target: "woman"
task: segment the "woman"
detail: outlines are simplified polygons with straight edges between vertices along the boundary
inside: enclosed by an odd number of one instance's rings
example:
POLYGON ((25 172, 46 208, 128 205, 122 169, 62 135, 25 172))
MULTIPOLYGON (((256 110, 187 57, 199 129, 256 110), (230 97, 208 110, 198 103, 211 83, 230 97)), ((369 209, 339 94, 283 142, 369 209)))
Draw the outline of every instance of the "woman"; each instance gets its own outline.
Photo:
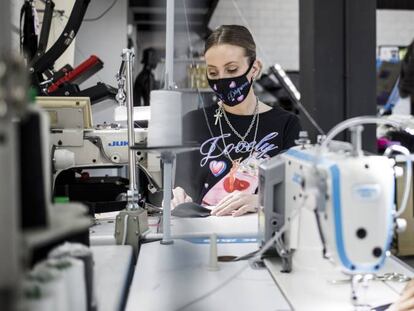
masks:
POLYGON ((246 27, 236 25, 223 25, 216 29, 208 38, 205 44, 205 59, 207 66, 207 76, 209 84, 220 100, 219 104, 202 110, 193 111, 184 117, 183 123, 185 139, 191 141, 197 141, 201 146, 199 150, 177 156, 176 187, 173 191, 172 207, 181 203, 194 201, 206 205, 213 206, 211 214, 219 216, 228 215, 238 216, 250 212, 256 211, 258 207, 258 167, 261 162, 294 145, 294 141, 298 136, 300 125, 296 116, 277 107, 271 107, 259 101, 254 92, 252 85, 262 69, 262 64, 256 57, 256 46, 252 36, 246 27))

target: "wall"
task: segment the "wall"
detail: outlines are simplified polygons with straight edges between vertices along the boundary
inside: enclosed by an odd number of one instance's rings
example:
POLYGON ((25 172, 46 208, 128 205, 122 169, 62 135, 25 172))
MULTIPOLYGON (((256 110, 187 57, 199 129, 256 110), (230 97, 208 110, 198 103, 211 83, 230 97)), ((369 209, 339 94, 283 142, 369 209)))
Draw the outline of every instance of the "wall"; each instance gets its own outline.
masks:
MULTIPOLYGON (((187 32, 175 32, 174 37, 174 57, 175 61, 174 66, 174 82, 181 88, 187 87, 187 66, 192 63, 188 55, 189 43, 187 32)), ((144 49, 151 47, 164 51, 162 58, 165 58, 165 45, 166 38, 165 31, 148 32, 146 31, 139 31, 137 34, 136 48, 137 48, 136 52, 137 74, 142 68, 141 61, 142 57, 142 53, 144 49)), ((191 32, 190 35, 191 44, 196 51, 200 51, 204 47, 204 43, 199 36, 191 32)), ((154 72, 155 78, 162 81, 164 78, 164 62, 161 62, 154 72)))
MULTIPOLYGON (((246 26, 250 29, 254 36, 258 47, 258 56, 268 65, 278 61, 285 69, 295 70, 299 70, 299 4, 298 0, 263 0, 259 1, 241 0, 220 0, 210 22, 210 27, 213 29, 222 24, 241 24, 246 26)), ((414 11, 386 10, 377 10, 377 45, 408 45, 414 38, 414 11)))
MULTIPOLYGON (((104 68, 81 85, 81 90, 91 86, 96 85, 97 82, 103 82, 116 87, 116 81, 115 76, 120 67, 122 49, 127 48, 127 0, 118 0, 115 6, 102 18, 96 21, 83 23, 76 38, 75 49, 75 65, 79 64, 93 54, 96 54, 104 63, 104 68)), ((116 103, 113 101, 106 101, 93 106, 93 115, 94 123, 113 122, 113 113, 116 103)), ((95 0, 90 2, 88 10, 84 19, 93 18, 101 14, 114 1, 110 0, 95 0)))
MULTIPOLYGON (((56 12, 52 21, 48 44, 48 49, 55 42, 61 33, 67 22, 67 18, 70 14, 75 0, 54 0, 55 6, 55 10, 64 10, 64 16, 60 16, 56 12)), ((12 15, 11 13, 13 29, 12 38, 12 47, 15 52, 20 52, 19 38, 19 34, 18 32, 20 20, 20 10, 25 0, 11 0, 12 15)), ((58 69, 67 64, 73 65, 74 61, 75 39, 69 47, 55 63, 55 69, 58 69)), ((40 1, 36 1, 35 4, 36 9, 44 10, 44 4, 40 1)), ((39 23, 40 28, 41 26, 43 17, 43 13, 38 13, 39 23)))
POLYGON ((18 33, 20 17, 20 10, 24 2, 24 0, 12 0, 14 1, 9 0, 9 1, 11 5, 11 12, 12 32, 12 38, 11 36, 12 42, 12 50, 16 52, 17 53, 19 53, 20 49, 19 40, 19 33, 18 33))
POLYGON ((288 70, 299 70, 299 0, 263 0, 259 1, 243 0, 220 0, 209 24, 210 28, 213 29, 222 24, 240 24, 246 26, 252 33, 255 39, 258 51, 258 57, 264 62, 265 68, 275 63, 279 63, 283 67, 288 70))
POLYGON ((382 45, 392 45, 405 46, 409 44, 414 38, 414 11, 386 10, 377 10, 377 46, 382 45))
MULTIPOLYGON (((377 46, 385 45, 406 46, 410 44, 414 38, 414 11, 386 10, 377 10, 377 46)), ((410 98, 408 97, 404 99, 400 98, 396 104, 395 108, 393 110, 393 114, 399 114, 406 115, 412 113, 411 111, 410 98)))
MULTIPOLYGON (((51 30, 49 36, 48 49, 58 39, 66 25, 69 16, 70 16, 75 0, 54 0, 55 6, 55 11, 60 10, 64 11, 64 16, 59 16, 59 14, 55 13, 51 26, 51 30)), ((72 66, 74 65, 75 55, 75 50, 76 38, 61 56, 55 63, 55 69, 57 70, 63 67, 64 65, 69 64, 72 66)), ((42 14, 39 14, 39 17, 42 18, 42 14)), ((43 4, 39 7, 44 8, 43 4)))

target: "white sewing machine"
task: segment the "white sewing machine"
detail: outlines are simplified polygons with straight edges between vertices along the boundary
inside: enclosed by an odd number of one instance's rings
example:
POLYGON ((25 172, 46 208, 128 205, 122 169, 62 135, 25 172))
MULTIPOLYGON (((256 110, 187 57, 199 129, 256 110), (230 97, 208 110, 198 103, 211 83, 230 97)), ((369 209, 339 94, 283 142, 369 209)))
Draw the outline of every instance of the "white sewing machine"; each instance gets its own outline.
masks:
MULTIPOLYGON (((113 124, 93 127, 90 100, 86 97, 37 97, 37 103, 48 112, 51 122, 51 130, 50 141, 52 148, 52 155, 54 170, 54 178, 63 170, 76 167, 81 168, 86 167, 90 168, 109 167, 119 166, 128 164, 128 150, 127 129, 113 124)), ((135 128, 135 137, 136 143, 141 143, 145 141, 147 136, 147 129, 143 128, 135 128)), ((137 161, 140 166, 146 166, 146 155, 139 152, 137 161)))
MULTIPOLYGON (((394 230, 405 230, 405 222, 398 218, 405 207, 401 206, 397 213, 394 202, 395 176, 401 176, 401 169, 396 168, 394 160, 387 157, 393 150, 408 156, 409 152, 401 147, 388 150, 385 156, 365 156, 360 149, 360 131, 353 138, 353 144, 335 142, 312 145, 305 141, 299 146, 295 147, 263 164, 259 170, 260 179, 259 192, 260 201, 259 230, 262 244, 275 242, 274 247, 282 259, 282 272, 307 273, 313 271, 315 279, 322 276, 332 280, 348 276, 359 279, 375 279, 376 275, 384 265, 389 252, 394 230)), ((352 281, 354 303, 360 303, 354 289, 354 281, 352 281)), ((411 162, 407 161, 407 171, 411 169, 411 162)), ((412 176, 406 176, 408 184, 412 176)))

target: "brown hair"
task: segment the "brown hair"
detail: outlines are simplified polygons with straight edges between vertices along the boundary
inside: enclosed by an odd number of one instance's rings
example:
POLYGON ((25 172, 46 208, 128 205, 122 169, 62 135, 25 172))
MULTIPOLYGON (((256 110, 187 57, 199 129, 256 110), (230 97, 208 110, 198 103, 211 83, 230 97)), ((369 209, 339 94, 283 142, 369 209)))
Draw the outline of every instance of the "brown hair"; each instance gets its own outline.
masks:
POLYGON ((249 59, 249 63, 256 59, 256 45, 252 36, 250 32, 246 27, 239 25, 221 25, 212 32, 207 39, 205 43, 205 53, 212 47, 216 45, 224 44, 228 44, 237 46, 241 47, 245 50, 245 54, 249 59))

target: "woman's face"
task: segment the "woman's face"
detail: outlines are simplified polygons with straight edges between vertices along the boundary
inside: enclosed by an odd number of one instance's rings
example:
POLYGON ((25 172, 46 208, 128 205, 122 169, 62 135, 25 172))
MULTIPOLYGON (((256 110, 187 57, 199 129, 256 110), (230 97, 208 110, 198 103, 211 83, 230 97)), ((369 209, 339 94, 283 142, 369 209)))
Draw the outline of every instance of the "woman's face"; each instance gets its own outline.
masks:
MULTIPOLYGON (((205 54, 205 58, 207 66, 207 75, 209 79, 220 79, 225 78, 236 77, 245 74, 249 66, 249 58, 245 54, 245 50, 241 47, 233 45, 225 44, 219 44, 221 45, 216 45, 208 49, 205 54)), ((249 81, 258 73, 257 64, 253 64, 253 69, 246 75, 249 81)))

